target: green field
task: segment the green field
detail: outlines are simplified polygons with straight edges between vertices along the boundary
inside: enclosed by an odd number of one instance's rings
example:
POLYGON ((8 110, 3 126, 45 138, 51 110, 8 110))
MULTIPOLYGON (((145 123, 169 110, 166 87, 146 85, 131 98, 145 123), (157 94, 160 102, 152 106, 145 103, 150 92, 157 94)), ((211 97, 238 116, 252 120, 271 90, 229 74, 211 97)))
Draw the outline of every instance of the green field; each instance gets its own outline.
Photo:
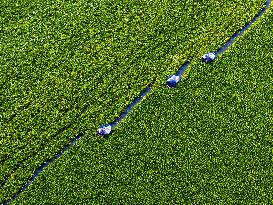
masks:
POLYGON ((271 204, 273 175, 272 148, 272 118, 273 114, 272 103, 273 76, 272 71, 273 36, 272 32, 273 26, 272 20, 273 14, 271 10, 226 52, 210 65, 205 65, 196 61, 192 66, 190 75, 175 89, 169 89, 163 86, 156 87, 152 92, 119 126, 108 141, 100 140, 96 141, 94 135, 90 134, 83 139, 58 161, 50 166, 24 194, 17 200, 17 204, 79 204, 177 204, 181 203, 200 204, 208 203, 215 204, 271 204))
POLYGON ((76 1, 28 1, 13 3, 5 1, 2 6, 1 21, 4 25, 0 31, 1 47, 0 51, 1 123, 0 182, 9 177, 5 185, 0 188, 0 203, 14 196, 30 178, 38 167, 57 153, 82 130, 88 134, 57 161, 49 166, 34 183, 15 203, 35 204, 112 203, 158 203, 183 201, 187 203, 222 202, 238 202, 270 199, 271 165, 270 153, 271 103, 272 33, 271 12, 229 50, 212 65, 207 66, 197 62, 201 55, 211 50, 217 50, 235 32, 250 21, 264 5, 265 1, 258 0, 245 2, 237 0, 216 2, 172 1, 76 1), (101 124, 113 121, 148 83, 153 83, 153 91, 119 126, 108 141, 98 138, 94 133, 101 124), (168 75, 176 71, 183 62, 192 58, 191 73, 176 89, 171 90, 165 87, 165 80, 168 75))

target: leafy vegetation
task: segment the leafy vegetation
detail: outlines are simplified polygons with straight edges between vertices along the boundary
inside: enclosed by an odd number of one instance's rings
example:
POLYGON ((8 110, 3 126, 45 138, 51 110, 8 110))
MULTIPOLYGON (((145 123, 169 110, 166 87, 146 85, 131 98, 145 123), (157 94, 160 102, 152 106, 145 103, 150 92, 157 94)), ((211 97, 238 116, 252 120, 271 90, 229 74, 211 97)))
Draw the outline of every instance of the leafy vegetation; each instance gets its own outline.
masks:
POLYGON ((38 167, 56 154, 73 138, 81 131, 89 131, 93 133, 101 124, 113 121, 138 94, 148 84, 153 82, 155 87, 163 84, 167 75, 175 71, 186 59, 197 58, 209 50, 216 50, 235 32, 253 18, 264 4, 265 0, 245 1, 207 1, 197 2, 192 0, 184 1, 106 1, 23 1, 13 2, 6 0, 1 2, 1 13, 0 18, 2 25, 0 35, 1 42, 0 49, 1 126, 0 179, 1 183, 0 202, 5 201, 15 195, 30 178, 38 167))
POLYGON ((91 131, 61 158, 44 171, 34 184, 16 200, 14 204, 118 204, 171 204, 184 203, 201 204, 205 203, 218 204, 268 204, 272 203, 272 142, 272 118, 273 114, 272 103, 273 77, 272 70, 273 36, 272 32, 273 26, 272 20, 273 14, 272 9, 261 19, 225 53, 218 58, 213 64, 205 65, 196 61, 191 66, 190 76, 181 82, 177 89, 169 89, 164 86, 159 86, 153 89, 152 93, 139 105, 129 115, 117 128, 108 141, 96 139, 91 131))

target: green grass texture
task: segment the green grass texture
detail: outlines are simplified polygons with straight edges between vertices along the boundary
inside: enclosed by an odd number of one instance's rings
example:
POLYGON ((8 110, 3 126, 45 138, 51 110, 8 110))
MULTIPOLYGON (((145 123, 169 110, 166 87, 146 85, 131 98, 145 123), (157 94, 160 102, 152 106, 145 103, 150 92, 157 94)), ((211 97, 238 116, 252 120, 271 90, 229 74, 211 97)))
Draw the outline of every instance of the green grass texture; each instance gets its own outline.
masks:
POLYGON ((102 124, 113 121, 133 100, 147 84, 152 83, 156 86, 163 84, 167 76, 176 71, 183 62, 187 59, 200 57, 205 52, 219 48, 229 37, 252 19, 264 5, 264 0, 233 1, 222 0, 217 2, 211 1, 180 1, 176 0, 152 1, 126 1, 106 0, 88 1, 84 0, 76 1, 44 1, 13 1, 5 0, 1 2, 0 27, 0 129, 0 180, 1 184, 8 179, 0 192, 0 203, 9 199, 17 193, 31 177, 37 168, 47 160, 53 157, 81 131, 86 131, 94 134, 96 129, 102 124))
POLYGON ((273 112, 272 103, 273 76, 272 72, 273 56, 273 41, 272 24, 273 12, 272 8, 248 31, 231 46, 225 53, 218 57, 213 64, 207 65, 197 62, 192 63, 190 75, 182 81, 176 89, 169 89, 164 86, 158 86, 123 120, 108 140, 98 139, 91 132, 78 142, 61 158, 46 169, 28 189, 13 204, 271 204, 273 176, 272 150, 272 120, 273 112))

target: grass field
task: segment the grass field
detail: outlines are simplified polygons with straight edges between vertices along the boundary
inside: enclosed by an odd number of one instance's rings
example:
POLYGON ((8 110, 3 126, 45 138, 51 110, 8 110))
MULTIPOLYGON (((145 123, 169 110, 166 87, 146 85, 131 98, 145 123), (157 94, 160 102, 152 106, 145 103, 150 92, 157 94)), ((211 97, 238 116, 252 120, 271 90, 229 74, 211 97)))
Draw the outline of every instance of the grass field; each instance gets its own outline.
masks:
MULTIPOLYGON (((87 135, 62 158, 52 165, 22 197, 17 203, 36 204, 44 202, 55 204, 86 202, 97 200, 108 202, 122 200, 126 202, 141 202, 142 196, 147 203, 159 200, 176 200, 183 195, 185 200, 202 201, 216 198, 201 189, 201 184, 194 180, 201 179, 202 183, 213 184, 207 177, 211 177, 228 189, 228 182, 217 181, 217 174, 224 176, 223 172, 213 172, 214 166, 221 166, 208 160, 230 161, 230 166, 226 165, 226 174, 238 161, 227 152, 217 150, 229 145, 230 140, 235 153, 239 152, 235 145, 243 138, 243 129, 246 134, 249 144, 260 138, 249 128, 257 128, 250 123, 252 116, 244 115, 247 109, 258 108, 254 103, 262 97, 269 97, 270 89, 259 83, 270 83, 270 56, 265 52, 257 51, 260 56, 254 59, 246 58, 246 53, 256 51, 257 47, 265 49, 264 43, 270 41, 270 33, 262 35, 257 32, 265 32, 262 27, 256 29, 257 34, 247 35, 246 42, 239 44, 220 59, 214 65, 206 67, 196 63, 192 65, 192 73, 177 90, 169 90, 163 86, 166 77, 177 69, 187 58, 194 61, 209 50, 217 50, 230 36, 253 18, 266 1, 237 1, 212 2, 176 1, 95 1, 26 1, 14 3, 3 1, 1 17, 2 22, 0 51, 1 123, 0 181, 7 181, 0 191, 0 202, 5 201, 18 192, 41 164, 54 155, 81 131, 87 131, 87 135), (154 83, 153 94, 126 119, 108 141, 99 140, 95 135, 96 128, 106 122, 113 121, 119 114, 138 94, 150 82, 154 83), (259 91, 253 88, 252 76, 258 76, 264 74, 264 81, 256 81, 259 91), (245 65, 245 70, 253 69, 248 78, 242 71, 245 65), (234 122, 236 126, 230 126, 231 131, 227 132, 228 122, 234 122), (225 79, 226 90, 222 90, 221 82, 225 79), (263 41, 256 43, 257 36, 263 36, 263 41), (237 86, 243 86, 242 82, 246 83, 239 93, 237 86), (246 99, 251 99, 247 107, 244 103, 246 99), (226 136, 224 142, 220 141, 225 132, 226 136), (260 61, 262 55, 262 59, 268 59, 268 62, 260 61), (224 103, 229 103, 230 108, 226 107, 224 103), (203 175, 197 175, 201 169, 203 175), (249 90, 249 95, 243 93, 249 90)), ((262 104, 260 112, 266 116, 260 119, 260 126, 270 122, 270 108, 262 104)), ((268 154, 265 144, 271 140, 265 137, 258 147, 268 154)), ((225 194, 218 190, 220 186, 211 188, 223 201, 225 194)), ((254 157, 261 151, 253 149, 253 155, 242 151, 241 156, 254 157)), ((236 179, 226 175, 226 179, 236 187, 236 179)), ((254 170, 252 178, 257 176, 258 170, 254 170)), ((242 174, 243 170, 235 169, 238 173, 242 174)), ((233 200, 228 194, 226 194, 228 200, 233 200)), ((240 161, 242 167, 248 165, 240 161)), ((271 25, 267 23, 269 30, 271 25)))
POLYGON ((152 92, 120 125, 108 141, 97 139, 91 132, 75 145, 70 151, 44 171, 34 184, 16 200, 13 204, 111 204, 115 203, 124 204, 190 203, 195 204, 209 203, 214 204, 254 204, 261 203, 268 204, 272 203, 272 118, 272 83, 273 43, 272 24, 273 12, 271 10, 225 53, 218 58, 214 64, 206 65, 195 61, 191 66, 191 74, 175 89, 169 89, 163 86, 157 86, 152 92))

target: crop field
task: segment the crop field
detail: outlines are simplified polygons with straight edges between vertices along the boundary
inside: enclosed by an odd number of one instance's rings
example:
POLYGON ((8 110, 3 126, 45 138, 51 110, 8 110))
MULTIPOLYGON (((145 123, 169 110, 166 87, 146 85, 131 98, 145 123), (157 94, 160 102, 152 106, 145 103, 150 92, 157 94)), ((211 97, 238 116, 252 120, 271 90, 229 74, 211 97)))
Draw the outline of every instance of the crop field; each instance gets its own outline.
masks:
POLYGON ((212 203, 271 202, 272 166, 272 136, 272 61, 273 25, 271 21, 273 14, 271 10, 227 51, 212 64, 206 65, 199 62, 199 58, 208 51, 218 50, 232 35, 254 18, 265 4, 265 0, 229 1, 164 1, 82 1, 4 1, 1 6, 0 59, 0 146, 0 203, 5 203, 19 192, 42 164, 56 155, 80 132, 86 132, 85 136, 73 146, 61 157, 44 170, 30 187, 21 194, 12 204, 111 204, 115 203, 124 204, 189 203, 212 203), (113 121, 149 83, 153 85, 152 91, 120 124, 108 140, 98 137, 95 130, 102 124, 113 121), (183 62, 192 60, 189 74, 176 89, 170 89, 165 86, 166 77, 176 71, 183 62))
POLYGON ((195 204, 209 203, 214 204, 243 204, 272 203, 273 164, 272 159, 272 118, 273 114, 272 103, 273 76, 272 71, 273 55, 273 36, 272 32, 273 26, 272 20, 273 15, 272 9, 246 34, 212 64, 206 65, 199 62, 193 63, 190 75, 175 89, 169 89, 163 86, 157 87, 122 123, 108 141, 97 140, 90 134, 72 148, 68 153, 46 170, 29 189, 18 198, 17 204, 37 204, 41 202, 48 204, 72 204, 76 203, 89 204, 111 204, 115 203, 126 204, 178 204, 179 202, 195 204))

